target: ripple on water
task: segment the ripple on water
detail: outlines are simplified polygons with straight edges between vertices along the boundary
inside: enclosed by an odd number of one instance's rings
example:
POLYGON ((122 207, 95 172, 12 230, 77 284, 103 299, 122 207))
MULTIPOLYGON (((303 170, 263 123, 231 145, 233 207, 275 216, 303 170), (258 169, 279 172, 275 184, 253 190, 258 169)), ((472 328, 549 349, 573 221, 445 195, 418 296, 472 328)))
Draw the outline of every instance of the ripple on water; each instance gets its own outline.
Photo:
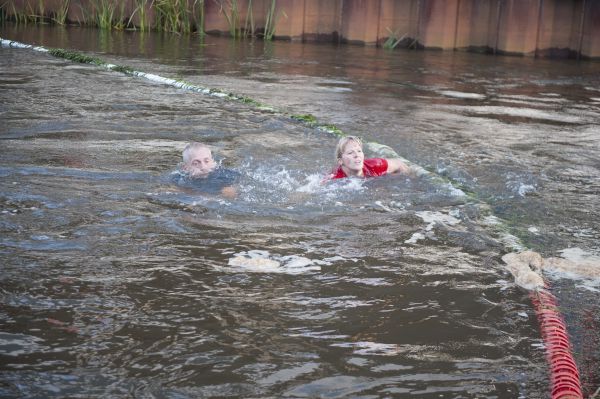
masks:
POLYGON ((474 93, 463 92, 448 90, 444 90, 439 93, 445 96, 462 99, 482 100, 486 98, 486 95, 482 94, 474 93))
POLYGON ((591 115, 586 116, 579 113, 562 112, 558 111, 552 112, 548 112, 533 108, 521 108, 501 106, 443 106, 443 108, 451 111, 460 112, 467 115, 471 114, 480 115, 492 115, 502 117, 517 117, 530 119, 548 123, 579 124, 595 123, 596 119, 591 115))
POLYGON ((15 357, 44 351, 50 348, 43 344, 44 340, 38 337, 33 336, 20 333, 14 334, 15 333, 0 332, 0 351, 3 355, 8 356, 15 357))
MULTIPOLYGON (((0 334, 6 349, 15 353, 3 376, 15 389, 14 397, 87 396, 192 397, 341 397, 424 396, 531 397, 546 390, 547 376, 539 341, 529 304, 495 262, 504 250, 486 230, 477 210, 460 190, 423 177, 406 179, 391 177, 368 181, 351 179, 320 184, 329 169, 335 138, 266 113, 104 71, 3 51, 1 68, 27 64, 34 76, 8 75, 0 85, 16 100, 8 103, 7 127, 3 134, 13 151, 3 154, 3 196, 3 260, 12 268, 3 288, 4 327, 38 329, 0 334), (237 199, 227 200, 170 188, 163 178, 177 163, 185 141, 206 140, 242 173, 237 199), (26 351, 47 351, 44 345, 67 349, 75 357, 53 367, 26 351), (75 336, 65 335, 58 316, 80 329, 75 336), (42 372, 44 368, 79 369, 78 376, 42 372), (51 275, 75 276, 77 284, 62 283, 51 275), (82 150, 84 163, 65 157, 82 150), (76 120, 85 112, 86 126, 76 120), (56 317, 49 329, 46 320, 56 317)), ((584 163, 589 169, 574 185, 561 185, 556 201, 564 201, 565 186, 572 194, 594 194, 597 91, 592 80, 584 82, 588 94, 578 95, 576 84, 559 89, 560 78, 542 89, 558 93, 532 94, 527 79, 507 63, 508 78, 478 64, 469 75, 434 62, 445 57, 415 54, 415 68, 376 69, 394 75, 379 81, 345 73, 355 69, 355 56, 346 60, 330 48, 301 46, 302 58, 323 50, 317 61, 294 59, 294 46, 243 62, 220 61, 227 41, 201 47, 203 67, 214 75, 194 75, 199 65, 176 65, 126 57, 161 75, 174 76, 182 69, 191 79, 247 89, 259 99, 265 84, 287 86, 295 90, 263 93, 275 103, 315 112, 326 121, 341 121, 348 132, 367 135, 403 150, 419 163, 448 166, 448 177, 481 190, 516 197, 507 207, 539 197, 545 188, 523 172, 549 160, 572 178, 584 163), (511 178, 493 161, 505 153, 506 143, 523 142, 517 170, 511 178), (336 68, 326 70, 320 58, 334 55, 336 68), (468 174, 482 168, 491 170, 485 181, 468 174), (548 133, 539 124, 560 126, 548 133), (585 98, 576 105, 571 97, 585 98)), ((593 225, 586 229, 565 230, 591 242, 599 230, 593 225)), ((570 223, 570 216, 558 221, 546 215, 547 224, 570 223)))

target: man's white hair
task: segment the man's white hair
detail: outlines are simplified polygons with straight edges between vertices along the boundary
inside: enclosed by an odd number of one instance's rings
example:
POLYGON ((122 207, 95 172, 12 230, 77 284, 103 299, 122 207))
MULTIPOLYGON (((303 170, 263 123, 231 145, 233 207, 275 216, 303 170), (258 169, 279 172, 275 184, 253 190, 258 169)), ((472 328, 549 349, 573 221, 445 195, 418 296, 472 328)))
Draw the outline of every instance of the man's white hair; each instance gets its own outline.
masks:
POLYGON ((206 145, 202 143, 198 142, 192 142, 188 144, 187 144, 185 148, 183 149, 182 154, 183 161, 184 163, 188 163, 192 161, 192 155, 194 151, 201 149, 207 149, 212 152, 210 148, 206 145))

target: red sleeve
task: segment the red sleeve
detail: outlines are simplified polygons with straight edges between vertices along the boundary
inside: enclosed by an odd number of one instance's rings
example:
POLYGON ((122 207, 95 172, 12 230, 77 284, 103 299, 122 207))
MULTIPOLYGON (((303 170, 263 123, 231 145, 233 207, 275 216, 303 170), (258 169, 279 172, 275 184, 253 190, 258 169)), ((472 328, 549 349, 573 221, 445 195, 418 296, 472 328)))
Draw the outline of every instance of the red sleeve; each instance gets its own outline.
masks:
POLYGON ((369 159, 365 159, 364 164, 364 168, 365 176, 370 177, 381 176, 387 173, 388 167, 388 163, 386 159, 382 158, 371 158, 369 159))
POLYGON ((339 169, 334 170, 332 173, 330 178, 332 179, 336 179, 345 178, 347 177, 342 168, 340 167, 337 168, 339 169))

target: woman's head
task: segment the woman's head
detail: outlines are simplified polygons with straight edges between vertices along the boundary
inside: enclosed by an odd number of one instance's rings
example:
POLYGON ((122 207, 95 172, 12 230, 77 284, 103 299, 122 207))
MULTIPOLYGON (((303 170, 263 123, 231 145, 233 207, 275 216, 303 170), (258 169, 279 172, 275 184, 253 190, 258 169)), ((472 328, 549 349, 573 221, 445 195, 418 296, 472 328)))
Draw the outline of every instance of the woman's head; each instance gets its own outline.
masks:
POLYGON ((362 175, 363 164, 364 162, 363 144, 361 139, 355 136, 345 136, 339 140, 335 150, 337 164, 342 167, 346 175, 362 175))
POLYGON ((359 137, 355 136, 344 136, 338 141, 335 152, 336 160, 340 160, 344 151, 346 147, 350 142, 354 142, 358 144, 361 148, 363 144, 361 139, 359 137))

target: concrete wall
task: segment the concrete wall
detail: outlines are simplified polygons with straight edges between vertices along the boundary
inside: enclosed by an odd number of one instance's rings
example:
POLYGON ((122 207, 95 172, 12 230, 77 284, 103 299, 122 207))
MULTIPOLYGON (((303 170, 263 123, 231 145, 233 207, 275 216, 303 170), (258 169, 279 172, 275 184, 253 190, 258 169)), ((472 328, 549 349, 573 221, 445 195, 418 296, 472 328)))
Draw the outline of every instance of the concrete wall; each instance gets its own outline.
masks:
MULTIPOLYGON (((303 41, 324 41, 382 46, 389 36, 404 37, 399 47, 451 50, 479 51, 503 54, 515 54, 539 57, 569 57, 600 58, 600 0, 326 0, 277 0, 277 13, 276 38, 303 41)), ((229 26, 220 3, 227 12, 231 0, 204 0, 205 32, 216 34, 229 34, 229 26)), ((271 0, 252 0, 251 12, 254 19, 255 30, 262 31, 271 0)), ((71 22, 76 23, 84 20, 82 10, 91 8, 92 0, 71 0, 68 17, 71 22)), ((11 0, 5 7, 7 13, 11 13, 13 4, 18 11, 38 10, 39 0, 11 0)), ((243 28, 246 18, 249 0, 237 0, 239 16, 238 26, 243 28)), ((64 0, 48 0, 43 2, 45 15, 50 15, 64 0)), ((125 12, 131 14, 135 7, 135 0, 125 0, 125 12)), ((190 5, 195 1, 187 0, 190 5)))

